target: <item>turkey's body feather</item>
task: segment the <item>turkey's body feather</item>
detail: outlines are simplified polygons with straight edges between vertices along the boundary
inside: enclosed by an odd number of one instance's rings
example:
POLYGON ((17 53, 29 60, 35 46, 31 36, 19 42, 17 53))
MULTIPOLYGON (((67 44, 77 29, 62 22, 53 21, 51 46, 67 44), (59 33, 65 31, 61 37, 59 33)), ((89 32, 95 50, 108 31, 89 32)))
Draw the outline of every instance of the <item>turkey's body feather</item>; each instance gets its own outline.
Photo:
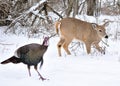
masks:
POLYGON ((18 58, 20 58, 23 63, 30 65, 37 65, 41 60, 44 54, 47 49, 48 46, 43 46, 39 44, 33 43, 31 44, 29 44, 21 47, 17 50, 17 54, 18 58))

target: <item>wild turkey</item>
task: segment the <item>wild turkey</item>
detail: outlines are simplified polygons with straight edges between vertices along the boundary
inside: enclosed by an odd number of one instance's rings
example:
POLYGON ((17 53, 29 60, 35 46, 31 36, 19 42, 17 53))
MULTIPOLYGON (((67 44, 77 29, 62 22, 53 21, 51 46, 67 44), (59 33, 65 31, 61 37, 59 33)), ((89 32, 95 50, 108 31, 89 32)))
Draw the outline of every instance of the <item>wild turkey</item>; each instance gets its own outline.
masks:
POLYGON ((38 72, 37 67, 37 66, 41 61, 40 68, 43 64, 43 56, 46 51, 48 47, 48 45, 49 37, 45 37, 43 42, 42 45, 36 43, 32 43, 27 45, 25 45, 19 48, 15 51, 15 55, 8 59, 0 63, 2 64, 6 64, 11 62, 15 64, 16 64, 21 62, 27 65, 28 70, 29 74, 30 77, 31 75, 30 70, 30 66, 34 66, 34 68, 37 72, 40 77, 40 79, 45 80, 46 80, 46 79, 42 77, 42 75, 38 72))

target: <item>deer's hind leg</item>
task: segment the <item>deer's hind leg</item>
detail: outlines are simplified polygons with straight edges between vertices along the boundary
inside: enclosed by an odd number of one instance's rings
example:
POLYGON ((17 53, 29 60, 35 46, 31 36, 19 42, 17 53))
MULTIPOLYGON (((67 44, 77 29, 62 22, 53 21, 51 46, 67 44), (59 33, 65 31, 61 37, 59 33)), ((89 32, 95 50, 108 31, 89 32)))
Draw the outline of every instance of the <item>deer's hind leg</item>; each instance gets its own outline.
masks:
POLYGON ((65 39, 64 38, 60 38, 60 40, 57 45, 58 51, 59 56, 61 56, 61 48, 65 41, 65 39))
POLYGON ((70 51, 68 49, 69 43, 70 45, 71 40, 65 40, 65 41, 63 45, 64 50, 66 51, 68 55, 71 55, 70 51))

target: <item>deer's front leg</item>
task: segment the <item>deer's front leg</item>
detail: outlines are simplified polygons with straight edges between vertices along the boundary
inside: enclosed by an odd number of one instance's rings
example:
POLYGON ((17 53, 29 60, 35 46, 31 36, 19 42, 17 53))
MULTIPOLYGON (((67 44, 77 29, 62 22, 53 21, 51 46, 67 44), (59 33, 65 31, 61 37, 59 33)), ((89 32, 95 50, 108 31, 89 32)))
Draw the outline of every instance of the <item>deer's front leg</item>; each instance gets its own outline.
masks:
POLYGON ((100 47, 98 43, 94 43, 96 49, 103 54, 105 54, 105 48, 103 49, 104 48, 100 47))

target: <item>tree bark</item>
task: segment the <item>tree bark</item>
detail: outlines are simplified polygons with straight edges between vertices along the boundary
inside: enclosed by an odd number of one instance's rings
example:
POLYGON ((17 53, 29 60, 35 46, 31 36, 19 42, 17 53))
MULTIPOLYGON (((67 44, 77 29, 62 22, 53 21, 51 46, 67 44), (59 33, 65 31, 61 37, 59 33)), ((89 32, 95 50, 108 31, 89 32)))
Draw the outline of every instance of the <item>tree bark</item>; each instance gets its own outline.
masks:
POLYGON ((73 4, 74 6, 73 13, 73 17, 75 17, 78 13, 79 5, 78 7, 79 1, 80 0, 75 0, 73 4))
POLYGON ((118 5, 119 13, 120 15, 120 0, 118 0, 117 5, 118 5))
POLYGON ((79 4, 79 0, 67 0, 67 7, 65 15, 66 13, 66 17, 73 16, 71 17, 76 17, 74 16, 78 14, 79 4))
POLYGON ((66 10, 66 17, 69 17, 71 12, 72 12, 73 4, 74 0, 68 0, 67 4, 68 6, 66 10))
POLYGON ((94 16, 94 12, 96 5, 95 1, 96 3, 96 0, 87 0, 87 15, 92 16, 94 16))

